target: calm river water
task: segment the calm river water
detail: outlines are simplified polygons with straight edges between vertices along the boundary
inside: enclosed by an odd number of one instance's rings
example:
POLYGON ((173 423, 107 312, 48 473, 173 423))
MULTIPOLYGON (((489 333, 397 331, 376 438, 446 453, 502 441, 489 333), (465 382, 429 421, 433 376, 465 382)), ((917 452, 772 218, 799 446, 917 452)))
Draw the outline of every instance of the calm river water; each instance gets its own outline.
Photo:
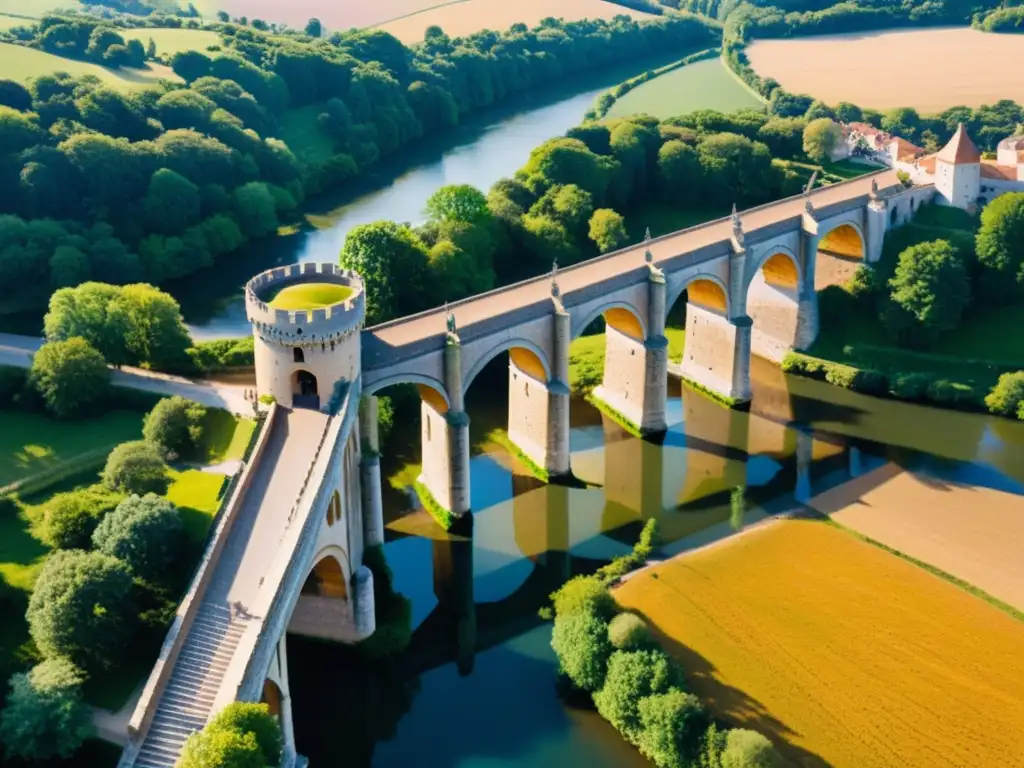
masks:
MULTIPOLYGON (((549 645, 551 628, 535 617, 547 594, 573 574, 588 572, 630 548, 644 520, 656 516, 664 543, 658 556, 667 556, 730 534, 768 515, 793 507, 797 451, 811 458, 811 489, 815 493, 889 460, 948 478, 1024 494, 1024 424, 871 398, 813 381, 787 376, 770 363, 753 360, 754 398, 750 413, 731 411, 672 383, 668 432, 661 445, 632 438, 581 399, 572 406, 572 467, 587 488, 548 487, 530 478, 500 449, 477 453, 471 461, 473 528, 471 536, 449 537, 420 512, 408 513, 403 498, 387 499, 388 537, 386 551, 398 590, 412 599, 415 634, 409 653, 387 671, 368 668, 344 648, 291 638, 289 660, 298 745, 315 766, 489 768, 567 767, 620 768, 648 764, 594 713, 564 705, 555 692, 556 663, 549 645), (732 514, 730 490, 745 486, 749 509, 742 517, 732 514)), ((502 355, 467 396, 472 438, 481 442, 488 429, 507 420, 502 355)))

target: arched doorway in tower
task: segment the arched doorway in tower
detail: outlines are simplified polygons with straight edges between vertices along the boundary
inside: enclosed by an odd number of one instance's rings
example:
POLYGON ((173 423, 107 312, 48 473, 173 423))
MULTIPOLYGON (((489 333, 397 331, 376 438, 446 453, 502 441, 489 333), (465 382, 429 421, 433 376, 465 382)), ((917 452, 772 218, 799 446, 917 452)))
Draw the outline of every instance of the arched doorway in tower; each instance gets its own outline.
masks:
POLYGON ((320 401, 317 378, 311 373, 303 369, 298 369, 291 376, 292 394, 292 406, 296 407, 316 409, 320 409, 320 401))
POLYGON ((315 566, 308 576, 301 590, 301 594, 305 595, 348 600, 348 588, 342 567, 338 560, 332 555, 325 555, 315 566))
POLYGON ((751 346, 753 354, 778 363, 789 350, 798 345, 799 296, 800 292, 800 272, 795 257, 787 251, 779 250, 765 254, 748 287, 746 295, 746 314, 752 319, 751 346))
POLYGON ((278 718, 282 716, 283 693, 277 683, 268 678, 264 683, 261 699, 261 703, 267 704, 271 715, 278 718))
POLYGON ((861 230, 854 224, 847 223, 836 226, 829 231, 819 240, 815 263, 815 290, 821 290, 829 286, 843 284, 850 280, 859 267, 865 260, 866 248, 861 230))

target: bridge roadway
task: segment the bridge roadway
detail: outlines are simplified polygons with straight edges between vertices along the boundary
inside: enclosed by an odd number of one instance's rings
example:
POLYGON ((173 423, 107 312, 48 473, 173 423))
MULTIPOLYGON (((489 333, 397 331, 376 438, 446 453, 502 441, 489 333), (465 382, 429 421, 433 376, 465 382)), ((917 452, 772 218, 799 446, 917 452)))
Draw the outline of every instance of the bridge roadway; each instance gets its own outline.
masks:
MULTIPOLYGON (((598 257, 558 271, 557 279, 560 290, 565 295, 644 266, 646 249, 651 251, 655 265, 706 246, 729 240, 732 233, 731 217, 720 219, 667 235, 603 256, 598 257)), ((448 308, 455 313, 459 327, 464 327, 550 298, 550 275, 544 275, 451 304, 448 308)), ((374 326, 367 331, 389 348, 398 348, 441 333, 445 330, 446 310, 442 307, 374 326)), ((875 180, 880 190, 899 184, 895 171, 889 170, 812 191, 810 199, 816 209, 868 195, 875 180)), ((745 234, 749 236, 758 229, 801 216, 805 209, 805 197, 797 196, 751 209, 740 214, 745 234)))
POLYGON ((155 713, 134 762, 121 762, 139 768, 172 768, 189 733, 205 725, 248 622, 262 617, 251 615, 248 608, 257 602, 261 589, 273 589, 277 586, 263 581, 282 544, 282 537, 330 417, 314 410, 279 408, 267 435, 262 457, 229 527, 222 535, 225 540, 222 551, 208 565, 214 570, 193 598, 202 602, 173 663, 173 670, 157 701, 155 713))

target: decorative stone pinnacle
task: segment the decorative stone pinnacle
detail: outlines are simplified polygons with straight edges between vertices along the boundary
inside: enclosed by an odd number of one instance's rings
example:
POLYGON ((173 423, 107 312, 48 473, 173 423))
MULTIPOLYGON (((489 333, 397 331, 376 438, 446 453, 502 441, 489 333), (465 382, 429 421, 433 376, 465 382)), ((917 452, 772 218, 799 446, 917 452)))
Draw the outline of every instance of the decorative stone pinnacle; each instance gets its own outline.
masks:
POLYGON ((651 235, 650 228, 646 226, 644 240, 645 248, 645 261, 648 265, 653 263, 653 255, 648 245, 651 240, 651 235))
POLYGON ((878 198, 879 189, 877 179, 872 179, 871 189, 869 195, 872 200, 877 200, 878 198))
POLYGON ((551 275, 551 295, 557 297, 560 295, 560 291, 557 280, 557 276, 558 268, 557 259, 553 260, 551 275))
POLYGON ((448 309, 448 302, 445 302, 444 309, 445 309, 446 317, 447 331, 450 333, 456 333, 456 322, 454 313, 448 309))
POLYGON ((815 170, 812 174, 806 187, 804 190, 805 206, 805 210, 809 213, 814 211, 810 195, 817 178, 817 171, 815 170))

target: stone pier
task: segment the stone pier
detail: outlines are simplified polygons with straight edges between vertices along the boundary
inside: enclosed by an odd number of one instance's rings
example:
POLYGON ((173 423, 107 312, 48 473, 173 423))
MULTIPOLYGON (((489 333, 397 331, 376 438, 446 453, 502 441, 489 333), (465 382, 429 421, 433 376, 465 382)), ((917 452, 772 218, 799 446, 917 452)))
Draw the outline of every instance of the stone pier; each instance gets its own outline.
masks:
POLYGON ((469 466, 470 450, 469 417, 464 408, 460 363, 460 340, 453 331, 446 336, 443 361, 444 383, 449 400, 446 404, 440 394, 428 387, 421 386, 421 424, 422 470, 419 480, 431 494, 439 505, 457 517, 461 517, 470 511, 470 473, 469 466))

